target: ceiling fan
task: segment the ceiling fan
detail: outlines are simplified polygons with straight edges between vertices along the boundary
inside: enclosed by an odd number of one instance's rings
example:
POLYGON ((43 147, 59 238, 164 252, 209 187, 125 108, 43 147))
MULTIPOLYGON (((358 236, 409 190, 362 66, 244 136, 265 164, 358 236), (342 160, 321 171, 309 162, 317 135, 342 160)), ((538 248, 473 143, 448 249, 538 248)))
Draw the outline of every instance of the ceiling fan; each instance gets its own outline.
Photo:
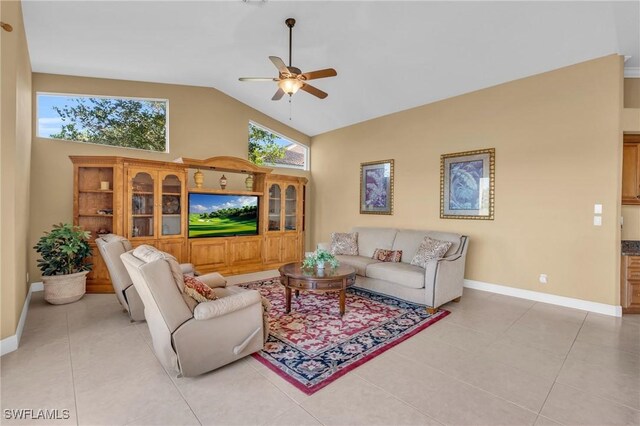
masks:
POLYGON ((304 73, 298 68, 292 66, 291 58, 292 56, 292 30, 296 21, 292 18, 287 18, 285 23, 289 29, 289 66, 287 66, 281 58, 274 56, 269 56, 269 58, 276 67, 279 73, 278 78, 246 78, 248 77, 239 78, 240 81, 273 81, 278 82, 278 89, 272 98, 275 102, 283 97, 285 93, 291 96, 296 93, 299 89, 311 94, 321 99, 326 98, 329 94, 306 83, 307 81, 317 79, 337 76, 337 72, 332 68, 325 69, 304 73))

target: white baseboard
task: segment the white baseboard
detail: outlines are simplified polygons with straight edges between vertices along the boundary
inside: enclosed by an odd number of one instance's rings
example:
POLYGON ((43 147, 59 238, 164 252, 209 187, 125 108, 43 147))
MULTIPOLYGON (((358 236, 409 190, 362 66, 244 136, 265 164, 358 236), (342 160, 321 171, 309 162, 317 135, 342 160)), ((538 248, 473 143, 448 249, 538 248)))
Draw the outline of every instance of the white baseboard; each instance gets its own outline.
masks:
POLYGON ((464 279, 464 287, 484 291, 520 298, 587 311, 611 316, 622 317, 622 307, 595 302, 572 298, 534 291, 471 280, 464 279))
POLYGON ((32 293, 38 291, 43 291, 44 287, 42 282, 35 282, 31 284, 25 300, 15 334, 0 341, 0 356, 2 356, 18 349, 20 339, 24 329, 25 324, 32 293))

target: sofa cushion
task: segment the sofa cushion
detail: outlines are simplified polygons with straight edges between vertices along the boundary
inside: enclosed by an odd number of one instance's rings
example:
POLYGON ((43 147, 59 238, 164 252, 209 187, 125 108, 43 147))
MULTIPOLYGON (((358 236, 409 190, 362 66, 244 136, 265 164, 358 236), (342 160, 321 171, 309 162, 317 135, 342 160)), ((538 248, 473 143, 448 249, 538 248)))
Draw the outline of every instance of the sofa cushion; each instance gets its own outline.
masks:
POLYGON ((358 255, 371 258, 374 252, 377 248, 388 249, 392 249, 393 244, 397 231, 395 228, 378 228, 356 227, 351 230, 358 233, 358 255))
POLYGON ((444 257, 457 253, 459 249, 461 244, 461 240, 462 236, 456 233, 440 232, 436 231, 430 231, 426 233, 430 238, 442 241, 448 241, 452 243, 448 250, 443 256, 444 257))
POLYGON ((403 254, 403 250, 390 250, 377 248, 374 252, 372 258, 384 262, 390 262, 395 263, 400 262, 403 254))
POLYGON ((401 261, 406 264, 410 264, 424 238, 427 236, 427 231, 411 230, 399 230, 396 235, 393 245, 393 250, 402 250, 403 254, 401 261))
POLYGON ((209 300, 213 300, 217 299, 217 297, 213 290, 207 285, 196 277, 185 275, 184 278, 184 282, 185 288, 184 292, 200 303, 205 302, 209 300))
POLYGON ((419 289, 425 287, 425 269, 418 266, 410 265, 403 263, 391 263, 383 262, 381 263, 369 265, 366 270, 367 274, 366 277, 388 281, 407 287, 419 289))
POLYGON ((350 233, 337 233, 335 232, 331 234, 331 244, 330 253, 334 255, 351 255, 358 256, 358 232, 350 233))
POLYGON ((366 276, 366 271, 369 265, 375 264, 380 262, 369 257, 359 256, 338 255, 334 257, 336 257, 340 263, 346 265, 353 266, 356 270, 357 275, 366 276))
POLYGON ((424 268, 430 260, 442 258, 448 250, 452 244, 450 241, 444 241, 433 239, 427 236, 423 241, 417 251, 414 257, 411 261, 411 265, 415 265, 424 268))

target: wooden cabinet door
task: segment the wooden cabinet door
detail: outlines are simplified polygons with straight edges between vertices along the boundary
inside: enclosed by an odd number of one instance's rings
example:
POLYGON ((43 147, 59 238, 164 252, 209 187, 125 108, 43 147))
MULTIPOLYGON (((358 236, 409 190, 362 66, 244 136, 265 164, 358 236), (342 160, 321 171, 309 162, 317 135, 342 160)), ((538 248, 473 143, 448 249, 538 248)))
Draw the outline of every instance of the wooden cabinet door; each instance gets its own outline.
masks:
POLYGON ((301 254, 299 249, 298 234, 297 233, 293 234, 285 234, 282 238, 282 262, 294 262, 300 260, 300 256, 301 254))
POLYGON ((640 196, 640 183, 638 180, 638 164, 640 159, 639 154, 639 144, 624 143, 623 151, 622 189, 622 204, 640 204, 640 199, 637 197, 640 196))
POLYGON ((190 242, 190 259, 197 270, 201 269, 204 271, 218 270, 223 269, 228 265, 227 252, 227 239, 204 239, 202 240, 194 240, 190 242))
POLYGON ((125 200, 126 224, 127 224, 126 235, 133 243, 136 239, 140 240, 145 239, 155 239, 157 236, 157 207, 159 203, 157 191, 157 185, 158 175, 157 170, 146 168, 129 168, 127 174, 127 196, 125 200))
POLYGON ((262 259, 262 239, 259 237, 249 239, 247 236, 242 238, 236 238, 229 240, 228 245, 229 245, 230 263, 232 266, 255 263, 260 263, 262 259))
POLYGON ((171 240, 161 239, 156 241, 156 248, 164 252, 168 253, 172 255, 177 259, 179 263, 186 263, 187 261, 186 248, 183 239, 177 239, 171 240))
POLYGON ((157 191, 158 195, 157 218, 156 222, 158 229, 156 230, 158 237, 162 239, 169 238, 186 237, 186 222, 185 217, 187 208, 186 195, 186 175, 184 171, 159 171, 157 182, 158 186, 157 191))
POLYGON ((266 235, 264 239, 264 263, 277 263, 281 261, 282 236, 278 234, 279 235, 266 235))
POLYGON ((105 263, 96 245, 92 243, 90 245, 92 254, 88 260, 93 265, 91 270, 87 276, 87 293, 113 293, 113 288, 110 281, 110 276, 105 263))

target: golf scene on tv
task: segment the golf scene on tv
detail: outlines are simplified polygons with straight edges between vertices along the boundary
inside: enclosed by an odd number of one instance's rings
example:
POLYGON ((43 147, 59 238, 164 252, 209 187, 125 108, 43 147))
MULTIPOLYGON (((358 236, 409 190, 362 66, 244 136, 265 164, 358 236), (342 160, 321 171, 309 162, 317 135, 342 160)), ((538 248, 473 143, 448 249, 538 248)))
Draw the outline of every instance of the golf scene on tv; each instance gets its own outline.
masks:
POLYGON ((258 196, 225 195, 189 193, 189 237, 215 237, 258 234, 258 196))

